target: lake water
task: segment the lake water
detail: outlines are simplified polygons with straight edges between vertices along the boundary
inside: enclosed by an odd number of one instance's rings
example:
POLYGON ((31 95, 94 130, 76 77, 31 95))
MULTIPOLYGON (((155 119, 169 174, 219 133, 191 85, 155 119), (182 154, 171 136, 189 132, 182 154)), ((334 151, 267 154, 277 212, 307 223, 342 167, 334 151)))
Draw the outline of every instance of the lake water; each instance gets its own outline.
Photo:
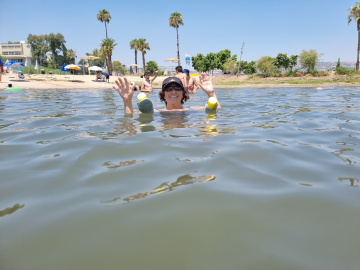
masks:
MULTIPOLYGON (((215 270, 222 269, 321 270, 360 269, 360 88, 330 88, 318 91, 314 89, 276 89, 217 89, 217 94, 223 108, 216 116, 209 116, 202 112, 168 114, 156 113, 152 116, 135 114, 131 117, 124 117, 122 99, 113 90, 0 92, 0 96, 9 98, 0 102, 0 270, 129 269, 215 270)), ((206 104, 205 94, 201 91, 185 104, 195 106, 206 104)), ((165 106, 160 102, 156 91, 151 97, 157 109, 165 106)))

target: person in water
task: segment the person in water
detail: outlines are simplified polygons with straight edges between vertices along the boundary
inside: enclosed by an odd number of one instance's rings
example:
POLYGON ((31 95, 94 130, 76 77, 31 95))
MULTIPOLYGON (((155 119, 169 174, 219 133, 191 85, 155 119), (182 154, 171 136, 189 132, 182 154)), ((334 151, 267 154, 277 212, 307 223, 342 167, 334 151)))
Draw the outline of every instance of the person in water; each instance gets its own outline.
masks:
MULTIPOLYGON (((188 92, 185 89, 182 82, 179 78, 175 77, 168 77, 163 82, 161 91, 159 93, 160 100, 164 102, 167 108, 160 110, 164 112, 168 112, 187 111, 191 109, 196 110, 204 110, 204 107, 200 106, 185 108, 183 105, 189 98, 188 92)), ((124 103, 124 108, 125 114, 133 114, 132 99, 134 92, 130 87, 126 77, 124 77, 124 81, 122 78, 118 78, 115 82, 117 86, 112 86, 119 94, 122 98, 124 103)), ((208 96, 209 98, 214 97, 217 101, 217 110, 221 108, 220 104, 217 98, 213 87, 212 80, 212 75, 208 78, 206 74, 202 73, 199 77, 201 82, 199 85, 208 96)))
POLYGON ((175 77, 179 78, 181 80, 184 87, 185 91, 188 91, 188 87, 186 78, 186 74, 183 73, 183 69, 182 66, 177 66, 176 69, 176 73, 175 77))
POLYGON ((131 86, 130 87, 132 91, 139 91, 134 81, 131 81, 131 86))
POLYGON ((141 89, 142 92, 146 92, 151 93, 153 92, 153 88, 152 84, 155 79, 156 79, 158 72, 159 71, 155 71, 154 74, 155 75, 150 81, 150 76, 148 72, 146 72, 144 73, 145 81, 142 82, 141 89))
POLYGON ((183 72, 185 75, 186 73, 186 80, 188 88, 188 92, 191 94, 195 94, 197 90, 199 87, 197 83, 195 78, 194 77, 190 77, 190 73, 188 69, 184 69, 183 72))

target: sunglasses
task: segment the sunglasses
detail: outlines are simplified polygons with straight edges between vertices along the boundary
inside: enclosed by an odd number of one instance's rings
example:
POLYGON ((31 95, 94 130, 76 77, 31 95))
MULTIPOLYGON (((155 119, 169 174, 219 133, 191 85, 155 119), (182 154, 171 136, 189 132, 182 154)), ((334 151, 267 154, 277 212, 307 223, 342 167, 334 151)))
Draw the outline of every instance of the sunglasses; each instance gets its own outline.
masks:
POLYGON ((166 92, 170 92, 174 89, 176 91, 181 91, 184 89, 180 86, 171 86, 167 87, 164 91, 166 92))

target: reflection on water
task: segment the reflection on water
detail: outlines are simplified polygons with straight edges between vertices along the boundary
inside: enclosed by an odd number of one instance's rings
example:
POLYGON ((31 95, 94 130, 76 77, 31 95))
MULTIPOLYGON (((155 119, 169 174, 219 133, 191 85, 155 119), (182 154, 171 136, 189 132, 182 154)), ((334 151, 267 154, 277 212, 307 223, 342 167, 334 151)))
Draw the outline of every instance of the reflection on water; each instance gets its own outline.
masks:
MULTIPOLYGON (((172 182, 165 182, 160 185, 151 191, 141 192, 134 195, 131 195, 124 198, 122 200, 129 203, 130 202, 136 200, 141 199, 157 194, 161 194, 165 192, 172 191, 181 186, 198 183, 202 183, 215 180, 215 175, 210 175, 192 176, 192 174, 188 174, 178 177, 176 181, 172 182)), ((101 203, 106 205, 107 206, 115 206, 114 202, 116 202, 121 199, 121 197, 117 197, 113 199, 108 201, 101 201, 101 203)), ((195 173, 197 172, 192 172, 195 173)))
MULTIPOLYGON (((42 270, 85 269, 89 270, 122 268, 127 269, 210 269, 242 269, 299 270, 360 269, 359 249, 360 235, 356 224, 360 224, 360 143, 360 101, 359 88, 299 89, 216 89, 223 108, 216 114, 208 115, 201 111, 123 115, 123 103, 113 90, 93 90, 65 91, 49 90, 0 93, 0 113, 0 269, 31 269, 42 270)), ((185 106, 203 106, 208 97, 200 91, 187 102, 185 106)), ((150 96, 156 109, 165 108, 155 93, 150 96)))
POLYGON ((356 178, 350 178, 340 177, 337 179, 341 182, 350 184, 347 186, 355 187, 359 187, 359 184, 355 184, 360 182, 360 179, 356 178))
POLYGON ((12 207, 10 207, 3 210, 0 210, 0 217, 2 217, 6 215, 9 215, 22 208, 26 205, 22 204, 24 205, 16 204, 12 207))

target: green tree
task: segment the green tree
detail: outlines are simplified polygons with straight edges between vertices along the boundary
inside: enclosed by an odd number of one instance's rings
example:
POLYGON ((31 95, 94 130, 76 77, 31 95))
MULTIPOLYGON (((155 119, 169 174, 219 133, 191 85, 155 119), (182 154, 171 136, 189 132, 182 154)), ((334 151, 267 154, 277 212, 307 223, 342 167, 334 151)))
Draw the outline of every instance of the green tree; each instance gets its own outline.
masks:
POLYGON ((196 56, 191 57, 192 61, 192 65, 194 69, 201 72, 205 72, 207 71, 205 66, 204 63, 204 58, 205 58, 203 54, 199 53, 200 54, 196 54, 198 55, 196 56))
POLYGON ((141 39, 138 39, 138 50, 142 52, 143 67, 143 71, 144 73, 146 72, 145 59, 145 55, 147 50, 151 50, 150 49, 149 43, 146 42, 146 39, 142 38, 139 38, 141 39))
POLYGON ((290 58, 286 55, 288 54, 279 53, 275 59, 274 61, 274 65, 278 68, 283 68, 288 69, 290 65, 290 58))
POLYGON ((263 77, 268 77, 275 73, 277 69, 273 62, 274 62, 272 58, 268 56, 263 56, 257 61, 256 66, 257 70, 261 72, 263 77))
POLYGON ((78 62, 79 65, 86 65, 87 63, 88 62, 84 59, 80 59, 78 62))
POLYGON ((69 50, 67 50, 66 55, 68 58, 71 64, 75 64, 75 59, 77 56, 76 57, 76 52, 71 49, 69 50))
POLYGON ((32 58, 36 58, 40 65, 40 56, 46 54, 49 50, 50 52, 50 48, 46 40, 45 35, 35 35, 29 34, 27 39, 27 43, 31 45, 32 58))
POLYGON ((150 75, 154 75, 154 72, 159 70, 158 64, 154 61, 148 61, 146 64, 146 71, 149 72, 150 75))
POLYGON ((359 62, 360 44, 360 7, 360 3, 358 2, 356 2, 355 6, 354 6, 349 9, 348 22, 348 26, 352 20, 356 21, 357 25, 358 37, 357 56, 356 70, 359 70, 359 62))
POLYGON ((103 22, 105 23, 106 35, 106 39, 108 39, 107 28, 106 22, 107 23, 109 23, 111 19, 110 13, 107 10, 103 9, 102 10, 101 9, 97 15, 97 20, 101 21, 99 22, 103 22))
POLYGON ((6 59, 0 54, 0 58, 3 63, 4 64, 5 64, 4 60, 6 59))
POLYGON ((223 65, 223 69, 221 69, 225 72, 230 72, 230 74, 235 74, 237 69, 236 66, 236 60, 232 59, 233 58, 228 58, 228 59, 223 65))
POLYGON ((126 74, 126 70, 122 64, 121 65, 120 61, 113 61, 112 64, 113 70, 117 71, 118 72, 123 75, 126 74))
POLYGON ((112 60, 111 62, 112 53, 114 49, 117 44, 114 39, 108 38, 110 39, 103 39, 101 45, 100 43, 101 50, 100 48, 99 56, 105 58, 109 74, 112 74, 112 60))
POLYGON ((323 55, 320 53, 316 52, 316 50, 312 50, 312 49, 308 51, 304 50, 303 49, 301 53, 299 56, 299 61, 302 67, 307 69, 307 72, 310 73, 314 72, 316 66, 320 60, 320 57, 323 55))
POLYGON ((219 66, 216 68, 223 70, 224 72, 224 67, 223 65, 231 58, 236 61, 237 56, 236 54, 232 56, 231 55, 231 51, 227 49, 218 52, 217 56, 219 60, 219 66))
MULTIPOLYGON (((137 66, 137 51, 139 47, 138 48, 139 44, 138 39, 134 39, 130 41, 130 49, 134 49, 135 51, 135 63, 137 66)), ((136 67, 136 73, 138 72, 137 67, 136 65, 135 69, 136 67)))
POLYGON ((291 55, 289 59, 289 68, 291 68, 291 70, 297 65, 298 59, 298 55, 291 55))
POLYGON ((338 62, 336 66, 336 70, 337 69, 341 66, 340 59, 341 58, 338 58, 338 62))
POLYGON ((256 72, 256 62, 254 61, 249 62, 245 61, 241 61, 240 67, 238 68, 239 62, 237 62, 237 69, 238 69, 243 72, 248 75, 250 75, 256 72))
POLYGON ((206 71, 207 71, 211 70, 213 75, 213 70, 219 68, 219 67, 221 63, 218 57, 218 55, 219 54, 210 52, 211 53, 207 54, 204 60, 205 68, 206 66, 206 71))
POLYGON ((176 28, 177 38, 177 56, 179 60, 178 62, 178 66, 180 66, 180 61, 179 44, 179 36, 178 31, 179 25, 184 25, 183 21, 182 14, 181 14, 177 12, 174 12, 170 15, 169 20, 169 26, 172 27, 176 28))
POLYGON ((60 33, 55 34, 53 33, 48 34, 50 35, 45 35, 45 38, 48 43, 53 56, 53 58, 55 61, 59 59, 59 55, 60 51, 62 51, 66 50, 65 44, 66 42, 64 36, 60 33))
POLYGON ((129 71, 130 74, 133 74, 134 73, 132 67, 133 66, 130 66, 129 71))

